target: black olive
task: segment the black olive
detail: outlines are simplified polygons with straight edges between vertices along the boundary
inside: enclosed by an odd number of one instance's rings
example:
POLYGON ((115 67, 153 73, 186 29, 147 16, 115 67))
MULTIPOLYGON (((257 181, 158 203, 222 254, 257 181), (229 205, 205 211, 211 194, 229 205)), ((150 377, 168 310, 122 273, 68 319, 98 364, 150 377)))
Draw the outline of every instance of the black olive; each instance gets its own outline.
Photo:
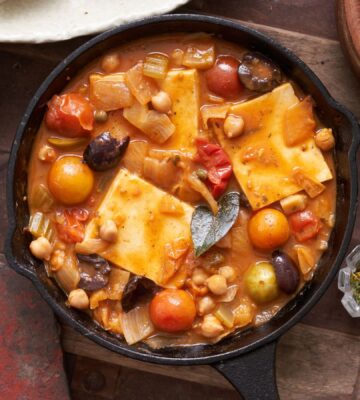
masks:
POLYGON ((288 294, 293 294, 297 289, 300 281, 298 268, 296 266, 293 260, 285 253, 279 250, 277 250, 272 253, 272 263, 274 267, 277 280, 279 288, 284 292, 288 294))
POLYGON ((78 260, 79 258, 80 279, 78 287, 87 290, 92 291, 100 289, 107 285, 108 281, 108 275, 111 270, 109 263, 103 258, 95 254, 87 255, 77 254, 78 260))
POLYGON ((83 157, 84 161, 88 164, 91 169, 95 171, 104 171, 112 168, 116 166, 125 152, 129 143, 129 137, 127 136, 121 139, 120 141, 113 137, 111 135, 109 132, 104 132, 92 140, 88 145, 83 153, 83 157))
POLYGON ((125 287, 124 290, 121 301, 122 307, 125 312, 128 312, 136 306, 139 302, 149 300, 158 292, 161 288, 148 278, 140 276, 132 275, 125 287))
POLYGON ((239 78, 245 87, 250 90, 260 92, 267 92, 272 90, 282 82, 282 74, 279 68, 270 60, 261 54, 256 52, 251 52, 244 55, 241 63, 238 69, 239 78))

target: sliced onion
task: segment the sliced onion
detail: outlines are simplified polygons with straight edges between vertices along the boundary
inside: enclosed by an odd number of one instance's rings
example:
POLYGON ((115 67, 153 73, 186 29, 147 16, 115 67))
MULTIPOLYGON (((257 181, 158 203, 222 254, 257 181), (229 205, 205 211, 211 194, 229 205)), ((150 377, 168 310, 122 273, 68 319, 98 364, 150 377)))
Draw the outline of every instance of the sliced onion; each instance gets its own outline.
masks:
POLYGON ((216 201, 207 187, 198 177, 193 174, 190 174, 187 178, 188 181, 191 188, 201 194, 203 197, 208 203, 214 215, 216 215, 218 211, 218 205, 216 201))
POLYGON ((95 291, 91 294, 90 299, 90 309, 96 309, 101 301, 108 300, 121 300, 123 292, 128 281, 130 276, 129 272, 113 266, 109 275, 109 280, 107 286, 101 289, 95 291))
POLYGON ((218 299, 215 299, 219 302, 229 302, 233 301, 237 293, 238 289, 238 285, 231 285, 233 286, 229 286, 226 293, 216 298, 218 299))
POLYGON ((161 144, 168 140, 175 132, 175 126, 167 115, 153 110, 148 112, 143 128, 143 132, 154 141, 161 144))
POLYGON ((224 325, 229 329, 231 329, 234 325, 234 318, 235 320, 234 314, 231 308, 226 304, 221 304, 217 309, 214 314, 222 323, 224 325))
POLYGON ((118 109, 131 106, 134 101, 134 99, 127 85, 126 85, 123 73, 119 73, 115 74, 104 75, 94 74, 90 76, 90 98, 95 107, 102 110, 107 111, 117 110, 118 109))
POLYGON ((204 44, 200 46, 196 46, 196 47, 192 45, 188 46, 183 57, 182 64, 190 68, 205 69, 210 68, 214 64, 215 60, 215 52, 214 45, 208 43, 204 43, 204 44))
POLYGON ((69 255, 65 257, 65 261, 62 267, 54 273, 54 275, 58 283, 65 292, 68 293, 73 290, 77 288, 80 279, 80 275, 78 266, 76 261, 75 256, 69 256, 69 255))
POLYGON ((97 254, 101 253, 106 250, 106 249, 109 245, 109 243, 104 241, 100 239, 86 239, 86 240, 76 243, 75 248, 76 253, 84 254, 87 255, 96 253, 97 254))
POLYGON ((136 140, 130 142, 128 146, 127 150, 122 160, 123 164, 128 170, 141 176, 143 175, 144 163, 144 159, 148 152, 149 144, 145 141, 136 140))
POLYGON ((226 116, 230 108, 230 104, 224 104, 220 105, 206 105, 202 107, 201 108, 201 113, 204 126, 207 130, 208 126, 208 120, 211 119, 225 119, 226 116))
POLYGON ((152 140, 157 143, 162 144, 167 140, 174 134, 175 130, 175 125, 171 122, 170 118, 166 115, 153 110, 149 111, 147 107, 137 102, 135 102, 132 106, 124 109, 123 115, 129 122, 148 136, 152 140))
POLYGON ((144 63, 140 62, 126 72, 125 77, 125 81, 130 90, 132 94, 137 100, 140 104, 144 105, 150 102, 152 97, 157 94, 158 90, 155 81, 148 77, 143 75, 143 64, 144 63))
POLYGON ((127 313, 123 313, 121 321, 124 336, 128 344, 131 345, 140 341, 146 338, 154 332, 154 327, 151 321, 149 313, 149 309, 148 305, 142 305, 144 306, 139 306, 127 313))
POLYGON ((178 170, 177 168, 171 160, 158 160, 147 156, 144 160, 144 177, 150 180, 155 184, 163 188, 169 188, 175 184, 177 180, 178 170))

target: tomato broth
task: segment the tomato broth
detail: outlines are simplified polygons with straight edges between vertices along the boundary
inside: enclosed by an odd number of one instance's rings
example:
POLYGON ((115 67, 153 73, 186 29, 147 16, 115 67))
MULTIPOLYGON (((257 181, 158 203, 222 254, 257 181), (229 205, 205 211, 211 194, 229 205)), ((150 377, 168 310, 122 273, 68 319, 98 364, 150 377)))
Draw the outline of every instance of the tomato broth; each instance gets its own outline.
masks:
POLYGON ((51 99, 34 143, 29 167, 28 198, 31 216, 28 228, 34 237, 30 249, 34 256, 42 259, 49 276, 54 278, 68 296, 67 305, 87 313, 106 330, 116 335, 123 335, 129 344, 143 340, 153 347, 199 343, 213 343, 237 329, 244 329, 267 322, 311 279, 328 242, 335 220, 336 182, 333 155, 334 140, 331 129, 324 126, 318 118, 313 100, 286 77, 278 66, 261 54, 211 36, 200 33, 157 36, 127 43, 104 54, 71 79, 63 91, 51 99))

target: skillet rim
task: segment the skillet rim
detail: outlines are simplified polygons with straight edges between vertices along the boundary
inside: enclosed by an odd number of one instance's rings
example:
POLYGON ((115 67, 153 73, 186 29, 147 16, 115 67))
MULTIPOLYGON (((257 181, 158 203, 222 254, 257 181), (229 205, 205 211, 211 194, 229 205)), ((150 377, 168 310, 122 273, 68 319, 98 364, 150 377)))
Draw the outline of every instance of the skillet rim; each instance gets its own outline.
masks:
POLYGON ((23 116, 15 135, 9 159, 6 185, 7 191, 7 209, 9 221, 9 226, 5 244, 5 255, 11 267, 17 272, 29 278, 43 297, 59 317, 86 337, 108 349, 141 361, 171 365, 208 364, 235 357, 247 353, 276 340, 299 321, 317 302, 328 288, 343 260, 350 242, 355 222, 358 186, 357 182, 356 151, 360 141, 360 131, 358 123, 354 115, 332 98, 328 91, 312 70, 292 52, 270 37, 230 19, 199 14, 172 14, 152 17, 123 25, 97 35, 77 48, 68 56, 56 66, 43 82, 32 98, 23 116), (12 249, 12 240, 16 227, 14 184, 15 169, 19 147, 29 121, 40 99, 52 82, 75 60, 94 46, 112 37, 130 29, 140 28, 145 25, 187 21, 202 22, 244 32, 279 52, 284 57, 315 85, 318 91, 330 108, 344 116, 351 126, 352 140, 348 151, 349 163, 350 186, 349 213, 344 235, 334 262, 325 278, 296 313, 279 327, 266 336, 240 348, 208 356, 177 358, 153 354, 150 348, 148 353, 119 341, 115 344, 102 337, 72 317, 49 293, 41 282, 36 273, 19 264, 15 259, 12 249))

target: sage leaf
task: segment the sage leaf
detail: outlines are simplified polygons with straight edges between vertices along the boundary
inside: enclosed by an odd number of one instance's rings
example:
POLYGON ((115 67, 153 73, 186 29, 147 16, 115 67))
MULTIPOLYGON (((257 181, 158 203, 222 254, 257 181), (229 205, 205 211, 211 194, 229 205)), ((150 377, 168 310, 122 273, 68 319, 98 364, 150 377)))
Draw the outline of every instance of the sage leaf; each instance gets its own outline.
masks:
POLYGON ((195 256, 200 256, 227 234, 237 219, 240 207, 240 195, 236 192, 230 192, 223 196, 219 203, 219 211, 215 216, 207 206, 200 206, 196 207, 192 217, 191 228, 192 239, 195 251, 195 256))

